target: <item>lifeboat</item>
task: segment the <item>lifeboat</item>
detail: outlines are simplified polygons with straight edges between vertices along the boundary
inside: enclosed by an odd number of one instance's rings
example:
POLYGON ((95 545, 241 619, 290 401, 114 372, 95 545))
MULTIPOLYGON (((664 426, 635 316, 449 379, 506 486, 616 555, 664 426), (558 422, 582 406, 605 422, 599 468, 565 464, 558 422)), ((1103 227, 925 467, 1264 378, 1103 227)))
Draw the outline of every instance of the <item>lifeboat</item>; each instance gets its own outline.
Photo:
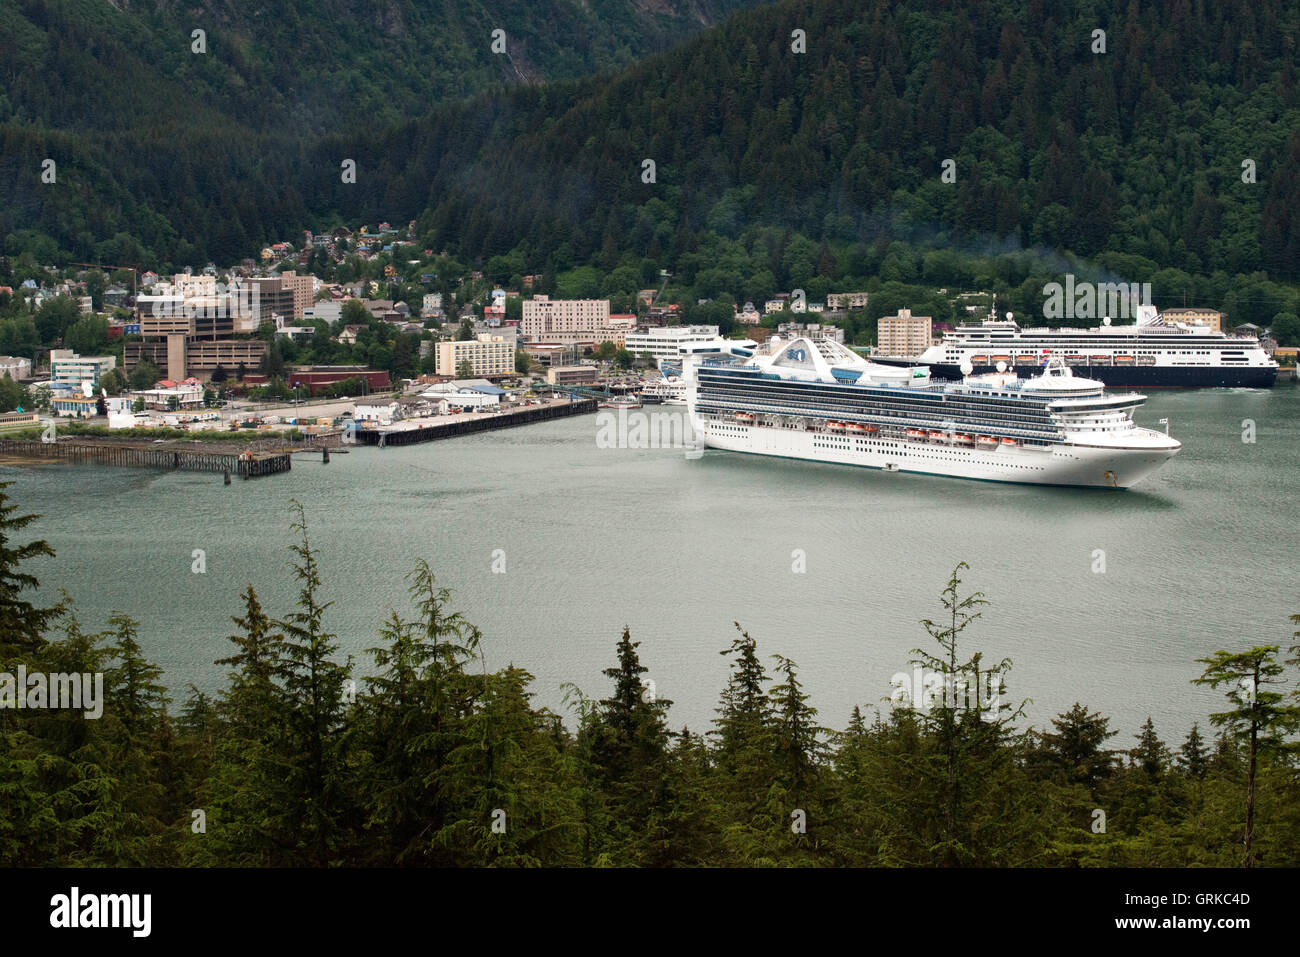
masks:
POLYGON ((972 435, 961 433, 955 434, 955 441, 965 444, 970 444, 974 441, 972 435))
POLYGON ((856 422, 850 422, 845 424, 845 428, 852 432, 863 432, 867 431, 867 427, 856 422))
POLYGON ((1010 363, 1011 359, 1011 355, 994 355, 990 357, 994 363, 1001 362, 1010 363))
POLYGON ((1004 445, 1008 445, 1012 446, 1016 445, 1016 440, 1008 437, 1001 438, 1001 443, 1004 445))
POLYGON ((925 430, 913 428, 906 429, 906 435, 910 438, 924 438, 927 434, 925 430))
POLYGON ((1016 365, 1036 365, 1038 362, 1038 357, 1033 354, 1021 354, 1016 356, 1016 365))
POLYGON ((944 439, 944 433, 939 431, 931 430, 928 434, 931 439, 944 439))
POLYGON ((868 424, 862 426, 863 431, 870 434, 874 434, 878 432, 878 427, 868 424))
POLYGON ((744 412, 738 412, 735 417, 738 421, 745 422, 751 422, 755 419, 752 414, 744 412))
POLYGON ((845 429, 845 423, 834 421, 828 421, 826 425, 827 429, 831 431, 841 431, 845 429))
POLYGON ((989 446, 997 446, 998 440, 994 437, 982 435, 976 437, 977 444, 989 446))
POLYGON ((977 365, 987 364, 988 360, 987 355, 973 355, 970 357, 972 364, 977 365))

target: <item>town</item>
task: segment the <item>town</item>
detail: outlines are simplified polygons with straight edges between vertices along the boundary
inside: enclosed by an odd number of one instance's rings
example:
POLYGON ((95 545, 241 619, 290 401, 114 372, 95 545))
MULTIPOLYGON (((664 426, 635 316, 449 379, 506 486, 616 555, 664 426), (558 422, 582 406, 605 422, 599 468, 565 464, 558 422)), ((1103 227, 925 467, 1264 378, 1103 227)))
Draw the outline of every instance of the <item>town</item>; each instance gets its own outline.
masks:
MULTIPOLYGON (((649 262, 608 275, 619 289, 601 289, 601 275, 588 266, 551 276, 522 273, 518 257, 496 257, 481 271, 411 243, 415 223, 402 230, 385 223, 303 234, 296 243, 276 242, 233 267, 170 274, 102 264, 37 265, 29 254, 0 261, 0 318, 0 383, 0 433, 15 434, 40 427, 42 414, 92 428, 240 432, 293 431, 295 435, 353 427, 379 427, 442 416, 490 414, 566 392, 571 396, 634 395, 657 401, 654 384, 686 343, 730 338, 754 346, 776 336, 804 335, 848 345, 864 355, 916 360, 961 322, 976 321, 997 303, 994 292, 934 289, 924 305, 935 316, 916 314, 905 305, 886 315, 869 288, 833 292, 816 276, 818 302, 799 289, 741 302, 729 294, 689 299, 691 290, 649 262)), ((1253 336, 1286 368, 1294 369, 1297 333, 1283 316, 1276 339, 1252 323, 1236 327, 1235 333, 1253 336)), ((1225 316, 1214 309, 1172 308, 1165 315, 1220 332, 1225 316)))

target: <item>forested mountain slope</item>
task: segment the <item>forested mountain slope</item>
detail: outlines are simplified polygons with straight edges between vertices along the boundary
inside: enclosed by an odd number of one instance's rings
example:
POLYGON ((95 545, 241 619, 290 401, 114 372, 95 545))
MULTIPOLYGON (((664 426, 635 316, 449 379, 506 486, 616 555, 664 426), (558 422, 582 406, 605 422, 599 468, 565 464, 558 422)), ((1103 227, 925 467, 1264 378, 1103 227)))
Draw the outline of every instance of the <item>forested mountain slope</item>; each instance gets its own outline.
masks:
MULTIPOLYGON (((1300 9, 1285 0, 1136 4, 1125 0, 951 4, 942 0, 791 0, 739 13, 686 44, 598 80, 520 86, 433 109, 425 117, 390 127, 356 126, 309 142, 271 129, 243 139, 212 131, 182 152, 162 140, 132 146, 108 136, 109 153, 79 158, 87 183, 71 205, 64 189, 26 205, 27 219, 74 247, 128 230, 162 258, 230 258, 295 225, 418 218, 423 241, 476 262, 509 253, 529 270, 592 263, 608 270, 634 256, 681 268, 704 246, 751 236, 757 226, 797 232, 812 251, 770 250, 772 281, 786 287, 816 275, 842 274, 836 249, 885 237, 925 246, 1039 247, 1102 258, 1127 279, 1167 266, 1192 276, 1253 274, 1292 281, 1300 275, 1300 107, 1296 60, 1300 9), (358 163, 357 183, 341 183, 339 163, 349 157, 358 163), (955 160, 955 183, 942 182, 943 160, 955 160), (806 33, 806 53, 791 51, 796 29, 806 33), (645 160, 655 161, 655 182, 644 182, 645 160), (1250 160, 1257 180, 1243 183, 1243 163, 1250 160), (1095 52, 1097 30, 1105 30, 1105 53, 1095 52)), ((18 141, 3 152, 24 154, 22 175, 46 151, 75 144, 18 141)))

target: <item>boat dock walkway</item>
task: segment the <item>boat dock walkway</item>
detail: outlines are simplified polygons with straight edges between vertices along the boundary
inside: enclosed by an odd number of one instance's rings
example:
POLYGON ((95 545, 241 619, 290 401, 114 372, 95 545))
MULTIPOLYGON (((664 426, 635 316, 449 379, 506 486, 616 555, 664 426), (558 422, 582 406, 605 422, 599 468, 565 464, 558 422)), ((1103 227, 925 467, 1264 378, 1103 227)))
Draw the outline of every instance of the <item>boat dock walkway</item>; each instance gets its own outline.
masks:
POLYGON ((421 443, 481 432, 518 426, 564 417, 595 412, 598 402, 592 398, 574 398, 568 401, 555 401, 539 406, 527 406, 510 412, 471 414, 451 417, 426 418, 404 421, 384 426, 359 427, 354 435, 357 443, 383 448, 421 443))
POLYGON ((0 439, 0 456, 31 459, 49 459, 117 467, 145 467, 163 470, 205 472, 233 475, 248 479, 288 472, 291 468, 292 450, 253 451, 232 446, 204 443, 195 449, 195 443, 171 441, 161 443, 80 438, 61 438, 54 441, 0 439))

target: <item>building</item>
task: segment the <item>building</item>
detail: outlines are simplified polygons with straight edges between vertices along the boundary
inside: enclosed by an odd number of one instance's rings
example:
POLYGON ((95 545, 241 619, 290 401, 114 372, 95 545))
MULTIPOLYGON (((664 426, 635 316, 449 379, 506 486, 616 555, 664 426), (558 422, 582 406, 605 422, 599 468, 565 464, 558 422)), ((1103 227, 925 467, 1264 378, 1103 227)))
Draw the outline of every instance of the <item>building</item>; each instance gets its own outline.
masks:
POLYGON ((625 348, 635 356, 647 355, 656 360, 664 358, 676 359, 679 355, 679 346, 686 342, 710 341, 719 338, 719 327, 715 325, 696 325, 692 326, 666 326, 650 328, 628 334, 624 341, 625 348))
POLYGON ((425 317, 430 317, 441 314, 443 310, 443 295, 440 293, 427 293, 423 295, 422 304, 422 315, 425 317))
POLYGON ((546 383, 553 385, 575 385, 594 384, 596 380, 596 368, 592 366, 553 366, 546 371, 546 383))
POLYGON ((162 370, 167 378, 180 381, 191 376, 209 376, 219 365, 232 376, 241 364, 247 370, 257 369, 269 348, 269 344, 260 339, 191 340, 181 335, 171 335, 162 340, 124 343, 124 364, 129 370, 146 359, 162 370), (186 371, 184 375, 177 379, 177 369, 186 371))
POLYGON ((878 320, 877 343, 877 351, 884 356, 912 357, 918 356, 932 345, 931 316, 913 316, 909 309, 900 309, 898 315, 882 317, 878 320))
POLYGON ((315 302, 303 311, 302 319, 306 322, 313 322, 321 320, 332 324, 341 321, 342 301, 322 301, 315 302))
POLYGON ((79 392, 83 382, 88 382, 98 387, 101 376, 116 366, 116 356, 82 357, 72 351, 59 349, 50 351, 50 377, 52 382, 61 383, 79 392))
POLYGON ((778 324, 777 334, 783 337, 792 337, 806 336, 815 340, 820 339, 829 339, 843 344, 845 340, 845 334, 843 328, 830 324, 810 323, 806 324, 789 322, 778 324))
POLYGON ((192 378, 178 383, 170 380, 164 380, 155 388, 131 393, 132 398, 143 399, 146 410, 161 411, 202 408, 203 403, 204 387, 197 379, 192 378))
POLYGON ((55 414, 60 417, 89 418, 97 415, 98 399, 94 397, 85 397, 81 395, 60 395, 51 397, 51 406, 55 414))
POLYGON ((300 276, 291 270, 280 273, 279 278, 282 291, 289 291, 291 295, 292 319, 302 319, 304 310, 312 306, 314 301, 316 278, 309 274, 300 276))
POLYGON ((394 400, 366 400, 357 402, 355 406, 354 418, 358 421, 368 421, 380 424, 389 424, 393 421, 400 418, 399 403, 394 400))
POLYGON ((546 367, 569 365, 577 364, 578 352, 576 344, 548 343, 524 343, 518 347, 532 360, 546 367))
POLYGON ((832 293, 827 295, 826 307, 831 310, 860 310, 867 307, 870 295, 866 292, 849 292, 847 293, 832 293))
POLYGON ((1219 333, 1222 329, 1222 315, 1220 311, 1206 308, 1180 307, 1162 310, 1161 314, 1167 323, 1182 323, 1192 325, 1207 325, 1212 332, 1219 333))
POLYGON ((40 420, 38 414, 34 412, 16 412, 0 413, 0 434, 25 430, 40 427, 40 420))
POLYGON ((16 381, 31 377, 31 361, 25 357, 0 356, 0 377, 7 377, 16 381))
POLYGON ((529 341, 589 344, 596 345, 605 341, 622 342, 626 326, 612 324, 608 300, 551 300, 547 295, 538 295, 523 302, 520 334, 529 341))
POLYGON ((462 381, 434 384, 422 393, 420 397, 437 401, 440 414, 446 414, 451 408, 474 409, 498 406, 507 391, 486 382, 462 381))
POLYGON ((437 375, 452 376, 460 375, 463 364, 468 363, 472 376, 483 377, 514 375, 515 343, 502 336, 482 333, 473 340, 440 342, 436 348, 436 371, 437 375))

